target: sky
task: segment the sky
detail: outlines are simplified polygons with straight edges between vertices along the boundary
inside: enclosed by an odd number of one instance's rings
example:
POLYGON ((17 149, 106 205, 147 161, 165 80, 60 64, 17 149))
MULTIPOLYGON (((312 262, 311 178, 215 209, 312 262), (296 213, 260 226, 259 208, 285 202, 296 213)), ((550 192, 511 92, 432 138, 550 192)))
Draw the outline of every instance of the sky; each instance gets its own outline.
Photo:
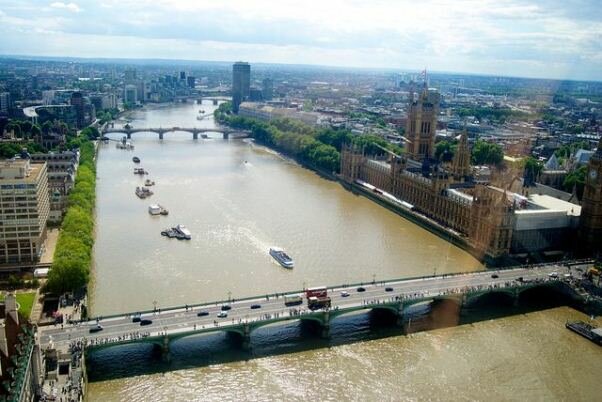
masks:
POLYGON ((547 78, 602 80, 602 0, 295 0, 100 0, 86 1, 0 0, 0 54, 105 58, 140 58, 227 61, 245 60, 251 62, 324 65, 348 67, 389 68, 404 70, 423 70, 547 78))

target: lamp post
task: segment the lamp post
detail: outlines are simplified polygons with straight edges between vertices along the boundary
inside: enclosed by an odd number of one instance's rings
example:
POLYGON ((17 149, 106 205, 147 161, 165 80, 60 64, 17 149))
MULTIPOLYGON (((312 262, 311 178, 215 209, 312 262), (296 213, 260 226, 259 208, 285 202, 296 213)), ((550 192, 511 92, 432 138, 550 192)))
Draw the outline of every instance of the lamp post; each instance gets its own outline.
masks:
POLYGON ((228 291, 228 301, 230 304, 231 300, 231 291, 228 291))
POLYGON ((153 305, 154 307, 153 312, 156 312, 157 310, 157 301, 155 300, 153 301, 153 305))

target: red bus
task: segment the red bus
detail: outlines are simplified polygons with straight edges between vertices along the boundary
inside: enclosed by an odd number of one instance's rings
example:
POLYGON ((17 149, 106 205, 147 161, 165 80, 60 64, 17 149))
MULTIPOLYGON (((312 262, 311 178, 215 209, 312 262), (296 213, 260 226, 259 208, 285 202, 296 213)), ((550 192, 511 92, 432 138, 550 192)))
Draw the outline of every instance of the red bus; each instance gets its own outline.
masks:
POLYGON ((322 298, 327 297, 327 287, 323 286, 319 287, 307 288, 305 291, 306 296, 309 300, 310 297, 322 298))

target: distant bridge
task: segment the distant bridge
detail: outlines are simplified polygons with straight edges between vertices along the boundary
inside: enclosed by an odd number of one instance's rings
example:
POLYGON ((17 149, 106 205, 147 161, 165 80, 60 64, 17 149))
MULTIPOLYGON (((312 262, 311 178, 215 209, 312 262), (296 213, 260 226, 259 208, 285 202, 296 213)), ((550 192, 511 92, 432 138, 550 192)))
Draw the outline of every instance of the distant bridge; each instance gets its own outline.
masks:
MULTIPOLYGON (((175 340, 202 333, 221 331, 236 334, 242 339, 243 348, 249 348, 252 331, 266 325, 294 320, 315 322, 321 329, 321 337, 330 337, 330 322, 338 316, 364 310, 376 310, 387 311, 397 318, 398 323, 402 324, 411 315, 412 305, 433 303, 439 300, 449 300, 456 303, 461 307, 475 305, 481 298, 493 296, 507 300, 511 303, 518 304, 521 294, 535 288, 560 286, 563 291, 568 291, 574 298, 584 297, 569 285, 572 278, 570 265, 551 265, 534 266, 495 271, 486 271, 423 277, 328 287, 328 291, 332 301, 331 307, 312 311, 306 305, 288 306, 284 303, 285 294, 274 294, 234 300, 225 300, 209 303, 143 311, 141 318, 153 321, 145 326, 132 322, 132 313, 114 315, 66 325, 62 328, 40 327, 39 340, 42 348, 54 347, 64 348, 73 340, 84 340, 88 348, 94 349, 132 343, 151 343, 160 347, 165 358, 169 358, 169 343, 175 340), (224 305, 230 306, 226 317, 218 316, 224 305), (89 332, 99 322, 104 330, 97 332, 89 332)), ((302 291, 288 293, 288 295, 298 294, 302 291)))
POLYGON ((199 134, 204 138, 203 134, 213 132, 221 133, 224 139, 235 138, 247 138, 250 134, 250 132, 243 130, 239 130, 226 127, 208 128, 194 128, 173 127, 165 128, 161 127, 155 128, 135 128, 131 127, 129 128, 123 127, 113 128, 105 127, 101 132, 103 136, 113 133, 121 133, 126 135, 129 140, 131 138, 132 134, 144 132, 158 133, 159 139, 164 139, 164 134, 172 132, 187 132, 193 134, 193 139, 198 140, 199 134))

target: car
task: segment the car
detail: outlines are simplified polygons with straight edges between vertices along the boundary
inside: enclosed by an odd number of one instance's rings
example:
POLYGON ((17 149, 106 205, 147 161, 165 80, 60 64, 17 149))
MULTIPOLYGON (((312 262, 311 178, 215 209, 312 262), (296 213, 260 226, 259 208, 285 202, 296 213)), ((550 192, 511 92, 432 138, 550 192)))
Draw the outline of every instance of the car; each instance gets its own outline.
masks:
POLYGON ((493 274, 492 273, 491 278, 495 279, 499 278, 499 275, 497 274, 493 274))
POLYGON ((208 316, 209 314, 209 312, 204 310, 202 310, 197 313, 198 318, 199 317, 208 316))
POLYGON ((140 320, 140 326, 145 326, 150 325, 154 322, 152 320, 148 319, 144 319, 140 320))
POLYGON ((358 293, 359 292, 365 292, 366 289, 363 287, 361 286, 356 289, 358 293))
POLYGON ((392 292, 394 290, 393 287, 386 287, 385 290, 387 292, 392 292))
POLYGON ((228 313, 226 311, 222 311, 217 314, 218 319, 219 318, 224 318, 228 317, 228 313))
POLYGON ((556 278, 558 277, 558 273, 556 272, 552 272, 547 275, 552 278, 556 278))
POLYGON ((135 313, 132 317, 132 322, 137 323, 135 322, 140 322, 141 320, 141 313, 135 313))
POLYGON ((342 291, 340 295, 342 296, 340 297, 347 297, 351 295, 346 291, 342 291))
POLYGON ((525 281, 524 280, 522 276, 520 277, 519 278, 518 276, 517 281, 521 282, 525 281))
POLYGON ((222 311, 227 311, 231 310, 231 306, 229 305, 222 305, 221 308, 222 311))
POLYGON ((90 328, 89 331, 90 333, 94 333, 99 332, 103 330, 103 328, 100 324, 96 324, 96 325, 90 328))
POLYGON ((261 305, 259 304, 253 304, 249 307, 252 309, 257 309, 261 308, 261 305))

